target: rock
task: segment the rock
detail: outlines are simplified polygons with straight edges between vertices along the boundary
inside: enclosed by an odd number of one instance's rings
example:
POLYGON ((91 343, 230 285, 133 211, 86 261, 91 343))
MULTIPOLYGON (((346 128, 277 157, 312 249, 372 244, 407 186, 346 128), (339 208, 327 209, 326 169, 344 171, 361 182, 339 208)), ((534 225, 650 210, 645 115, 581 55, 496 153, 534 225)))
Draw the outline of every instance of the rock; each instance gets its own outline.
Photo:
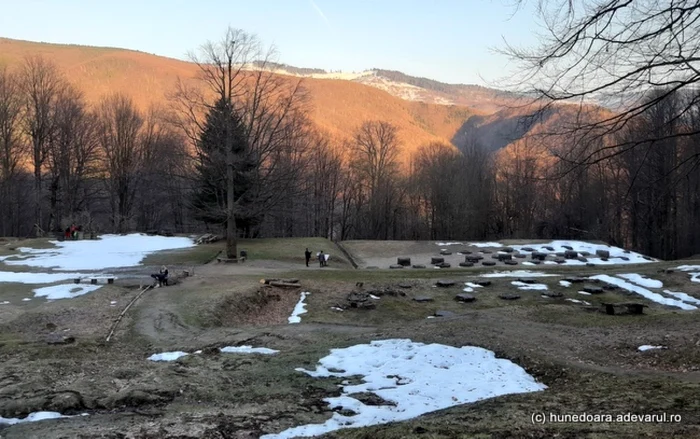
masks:
POLYGON ((484 261, 483 260, 482 265, 487 266, 495 266, 496 264, 496 262, 492 261, 484 261))
POLYGON ((440 253, 442 255, 452 255, 452 252, 451 252, 447 250, 441 250, 440 253))
POLYGON ((469 256, 466 256, 465 258, 465 262, 475 263, 479 263, 479 261, 483 259, 483 256, 479 255, 473 255, 469 256))
POLYGON ((564 253, 564 257, 567 259, 577 259, 578 257, 578 252, 572 250, 568 250, 564 253))
POLYGON ((643 259, 654 262, 655 260, 655 259, 648 256, 643 256, 643 259))
POLYGON ((579 277, 568 277, 563 280, 570 282, 571 283, 583 283, 586 279, 587 278, 579 277))
POLYGON ((426 268, 426 266, 421 264, 414 264, 412 267, 412 268, 417 269, 422 269, 426 268))
POLYGON ((603 261, 607 262, 609 259, 604 257, 603 258, 602 256, 601 261, 603 261))
POLYGON ((461 267, 473 267, 474 265, 474 263, 472 262, 460 262, 459 265, 461 267))
POLYGON ((431 259, 431 263, 432 265, 436 265, 441 263, 444 262, 444 258, 440 257, 432 257, 431 259))
POLYGON ((367 302, 351 302, 350 304, 350 308, 369 310, 376 309, 376 304, 373 302, 365 301, 367 302))
POLYGON ((75 392, 71 391, 54 395, 48 405, 44 408, 49 411, 53 411, 63 413, 70 411, 77 411, 85 408, 82 396, 79 392, 75 392))
POLYGON ((511 254, 507 254, 499 253, 496 256, 499 261, 511 260, 512 259, 512 255, 511 254))
POLYGON ((432 297, 424 296, 416 296, 418 297, 414 297, 413 300, 420 303, 431 302, 434 300, 432 297))
POLYGON ((597 266, 593 263, 589 262, 585 264, 587 265, 585 266, 589 267, 593 267, 597 266))
POLYGON ((407 267, 411 265, 411 260, 410 258, 400 257, 398 258, 397 259, 397 264, 400 265, 405 266, 407 267))
POLYGON ((540 260, 533 260, 529 262, 532 262, 530 263, 537 265, 539 265, 543 262, 540 260))
POLYGON ((125 389, 104 399, 102 405, 110 409, 121 407, 137 407, 145 405, 158 404, 169 402, 173 399, 174 393, 161 391, 157 389, 125 389))
POLYGON ((531 247, 524 247, 523 246, 522 251, 533 252, 535 251, 535 249, 531 247))
POLYGON ((398 287, 401 288, 407 289, 412 288, 412 285, 408 283, 402 282, 398 284, 398 287))
POLYGON ((455 285, 455 281, 451 280, 439 280, 436 282, 436 286, 441 287, 450 287, 455 285))
POLYGON ((536 283, 536 280, 531 278, 518 278, 517 280, 520 282, 527 284, 532 284, 536 283))
POLYGON ((600 311, 609 315, 638 315, 643 314, 643 308, 649 306, 639 303, 602 303, 600 306, 600 311))
POLYGON ((442 262, 442 263, 435 265, 438 266, 440 268, 450 268, 451 266, 451 264, 446 262, 442 262))
POLYGON ((602 294, 604 291, 602 287, 587 285, 588 286, 584 286, 583 291, 584 291, 591 294, 602 294))
POLYGON ((582 256, 579 257, 575 259, 579 260, 580 262, 584 262, 584 263, 588 262, 588 259, 582 256))
POLYGON ((462 250, 464 251, 459 252, 464 255, 468 255, 472 254, 472 251, 466 250, 462 250))
POLYGON ((671 268, 668 268, 662 271, 667 274, 671 274, 675 272, 675 270, 671 268))
POLYGON ((559 258, 564 258, 566 254, 565 252, 557 252, 556 251, 555 256, 559 258))
POLYGON ((566 259, 561 257, 556 257, 554 261, 555 262, 558 264, 562 264, 566 263, 566 259))
POLYGON ((514 257, 520 259, 524 259, 528 256, 527 255, 520 253, 516 253, 518 254, 514 254, 514 257))
POLYGON ((391 266, 390 264, 390 269, 402 269, 405 267, 402 265, 396 264, 392 264, 391 266))
POLYGON ((549 291, 542 293, 542 295, 547 297, 554 298, 559 298, 563 297, 563 294, 560 292, 552 292, 549 291))
POLYGON ((623 251, 622 253, 628 254, 633 253, 631 251, 627 250, 623 251))
POLYGON ((513 253, 514 251, 514 249, 510 247, 504 247, 501 251, 509 253, 513 253))
POLYGON ((450 311, 444 310, 438 310, 440 311, 436 311, 434 314, 435 317, 450 317, 455 316, 455 313, 450 311))
POLYGON ((531 254, 531 258, 533 261, 536 260, 543 261, 546 259, 547 255, 546 253, 538 252, 534 252, 531 254))
POLYGON ((520 298, 520 296, 516 294, 503 294, 498 297, 504 300, 516 300, 520 298))
POLYGON ((476 300, 476 298, 472 295, 464 293, 460 293, 455 296, 455 300, 457 301, 464 302, 472 302, 476 300))
POLYGON ((609 258, 610 256, 610 252, 607 250, 597 249, 596 251, 596 255, 602 258, 609 258))
POLYGON ((377 266, 367 266, 366 269, 370 269, 371 270, 380 268, 377 266))
POLYGON ((490 257, 495 260, 499 260, 499 254, 494 254, 490 257))
POLYGON ((553 252, 556 250, 553 247, 549 246, 544 246, 546 247, 542 247, 551 252, 553 252))
POLYGON ((481 286, 484 287, 490 286, 493 283, 489 280, 479 280, 475 282, 476 284, 481 286))
POLYGON ((71 344, 75 342, 75 338, 72 336, 68 336, 61 334, 49 334, 46 338, 46 343, 50 345, 62 345, 71 344))
POLYGON ((513 266, 518 265, 518 262, 513 260, 507 260, 503 261, 505 265, 508 265, 513 266))
POLYGON ((572 251, 573 249, 574 248, 568 245, 562 245, 561 247, 567 250, 568 250, 572 251))

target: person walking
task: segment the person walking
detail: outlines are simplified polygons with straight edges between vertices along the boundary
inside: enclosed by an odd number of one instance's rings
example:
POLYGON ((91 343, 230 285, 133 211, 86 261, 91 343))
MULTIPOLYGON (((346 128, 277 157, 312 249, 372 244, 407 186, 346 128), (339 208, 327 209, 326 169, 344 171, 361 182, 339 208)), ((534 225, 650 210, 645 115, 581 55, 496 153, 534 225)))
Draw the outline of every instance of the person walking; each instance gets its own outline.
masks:
POLYGON ((305 252, 305 256, 306 266, 309 267, 309 264, 311 257, 312 254, 308 248, 306 248, 305 252))

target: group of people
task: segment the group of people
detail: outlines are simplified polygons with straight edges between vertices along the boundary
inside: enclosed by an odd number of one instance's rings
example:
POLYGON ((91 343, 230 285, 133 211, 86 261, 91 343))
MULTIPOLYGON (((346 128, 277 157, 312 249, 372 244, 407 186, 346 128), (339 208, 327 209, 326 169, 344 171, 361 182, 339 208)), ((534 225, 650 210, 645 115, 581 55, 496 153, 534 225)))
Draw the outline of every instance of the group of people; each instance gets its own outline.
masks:
POLYGON ((65 239, 70 239, 77 240, 79 236, 79 232, 82 232, 82 225, 78 225, 72 224, 71 226, 66 228, 65 231, 65 239))
MULTIPOLYGON (((325 254, 322 249, 321 251, 317 253, 317 258, 321 267, 327 266, 328 258, 329 260, 330 255, 326 254, 325 254)), ((308 268, 311 258, 312 254, 310 250, 306 247, 305 254, 306 265, 308 268)))

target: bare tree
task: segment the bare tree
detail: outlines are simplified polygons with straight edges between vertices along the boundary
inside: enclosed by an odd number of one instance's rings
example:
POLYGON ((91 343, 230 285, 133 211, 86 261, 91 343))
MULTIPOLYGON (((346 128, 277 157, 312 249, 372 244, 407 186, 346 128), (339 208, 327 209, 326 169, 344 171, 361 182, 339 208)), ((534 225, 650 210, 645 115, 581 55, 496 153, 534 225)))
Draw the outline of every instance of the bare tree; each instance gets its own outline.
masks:
MULTIPOLYGON (((11 197, 12 186, 20 163, 26 153, 25 146, 21 137, 20 117, 22 108, 22 98, 19 86, 19 79, 17 75, 9 72, 6 68, 0 68, 0 207, 9 217, 14 216, 9 201, 11 197)), ((2 235, 7 236, 7 222, 3 214, 2 229, 2 235)))
POLYGON ((59 92, 56 101, 53 121, 54 127, 53 134, 50 139, 47 158, 47 163, 50 174, 50 229, 59 231, 63 227, 62 220, 67 217, 70 222, 74 222, 76 214, 85 208, 88 179, 96 176, 98 144, 96 118, 87 109, 81 92, 73 87, 67 86, 59 92))
MULTIPOLYGON (((697 130, 684 130, 671 133, 649 133, 644 139, 609 136, 626 127, 635 118, 676 92, 694 90, 700 80, 700 57, 697 52, 700 42, 700 3, 688 0, 606 0, 600 1, 538 0, 538 15, 547 31, 540 39, 540 46, 533 48, 520 48, 509 46, 504 49, 521 67, 519 78, 513 89, 535 93, 545 111, 560 102, 578 103, 582 111, 590 110, 587 104, 598 102, 617 111, 582 117, 565 127, 558 127, 558 133, 590 133, 575 136, 576 142, 586 142, 594 138, 604 138, 606 141, 594 141, 595 147, 575 148, 577 154, 563 157, 574 164, 585 166, 640 146, 645 142, 661 142, 671 137, 685 137, 697 135, 697 130), (649 94, 653 88, 660 88, 664 92, 649 94)), ((679 119, 694 106, 700 98, 695 92, 692 97, 674 110, 671 119, 679 119)), ((700 161, 700 156, 694 156, 693 161, 700 161)))
MULTIPOLYGON (((236 122, 226 123, 223 132, 226 169, 226 217, 227 257, 233 260, 237 259, 237 239, 236 216, 242 213, 245 205, 250 208, 256 205, 266 209, 288 197, 288 193, 280 190, 297 180, 301 167, 296 164, 301 157, 299 153, 304 144, 301 140, 305 135, 307 122, 305 116, 305 94, 300 82, 283 78, 271 72, 267 67, 274 55, 274 49, 263 50, 257 37, 241 30, 229 28, 223 38, 216 42, 208 42, 201 46, 198 52, 190 54, 190 59, 200 68, 195 85, 180 80, 173 98, 178 109, 176 122, 196 147, 205 128, 205 117, 221 103, 236 122), (253 192, 236 190, 234 183, 238 172, 237 163, 252 163, 254 167, 253 176, 257 183, 251 186, 253 192), (243 133, 244 152, 234 152, 238 127, 233 125, 241 125, 243 133), (254 198, 256 203, 243 203, 254 198)), ((246 212, 250 216, 256 212, 246 212)))
POLYGON ((55 102, 61 90, 65 85, 64 79, 55 65, 41 57, 36 56, 25 59, 22 71, 22 88, 24 96, 24 130, 31 140, 32 154, 32 162, 34 174, 34 199, 35 221, 36 226, 41 227, 42 221, 42 205, 41 201, 42 189, 42 171, 46 158, 49 141, 53 133, 54 126, 53 121, 55 102))
POLYGON ((98 118, 98 129, 100 149, 107 174, 106 179, 106 188, 109 193, 112 217, 112 224, 116 232, 124 232, 131 219, 135 196, 139 181, 142 177, 142 168, 145 155, 144 140, 142 136, 142 129, 145 121, 129 97, 117 94, 102 100, 97 110, 98 118))

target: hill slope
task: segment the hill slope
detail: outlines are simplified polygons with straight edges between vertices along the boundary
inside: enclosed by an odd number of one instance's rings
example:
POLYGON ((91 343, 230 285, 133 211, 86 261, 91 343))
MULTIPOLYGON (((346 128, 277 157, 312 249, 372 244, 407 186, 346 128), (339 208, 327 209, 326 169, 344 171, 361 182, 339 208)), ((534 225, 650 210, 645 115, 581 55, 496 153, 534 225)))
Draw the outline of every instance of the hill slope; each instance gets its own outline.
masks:
MULTIPOLYGON (((190 78, 196 73, 196 66, 187 62, 131 50, 29 42, 0 38, 0 65, 6 64, 12 67, 19 65, 26 55, 40 55, 56 63, 66 75, 69 81, 81 89, 89 102, 95 102, 103 96, 116 92, 122 92, 131 96, 140 107, 145 108, 152 104, 167 104, 167 96, 172 91, 177 78, 190 78)), ((470 116, 486 112, 466 105, 443 105, 417 100, 405 100, 379 87, 366 85, 367 80, 351 81, 307 74, 303 81, 311 96, 312 118, 319 126, 340 137, 349 137, 357 126, 367 119, 381 119, 392 123, 399 127, 400 137, 405 147, 405 157, 421 145, 433 141, 441 141, 447 143, 470 116)))

